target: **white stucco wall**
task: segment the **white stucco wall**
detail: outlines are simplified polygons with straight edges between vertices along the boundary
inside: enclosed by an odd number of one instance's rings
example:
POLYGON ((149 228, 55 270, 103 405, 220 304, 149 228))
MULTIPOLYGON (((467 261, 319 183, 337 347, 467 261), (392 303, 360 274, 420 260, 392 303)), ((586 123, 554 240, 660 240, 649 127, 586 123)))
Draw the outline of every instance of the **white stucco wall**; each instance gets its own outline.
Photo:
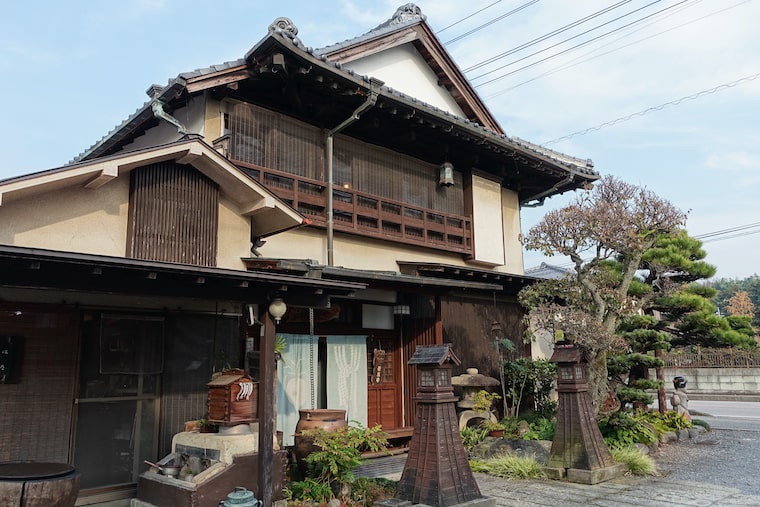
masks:
POLYGON ((501 186, 499 182, 473 174, 472 179, 473 225, 475 261, 492 266, 500 266, 505 264, 504 237, 503 231, 502 204, 501 186))
POLYGON ((414 47, 409 43, 382 51, 344 64, 344 68, 350 69, 361 75, 365 75, 375 77, 384 81, 385 85, 428 103, 441 109, 461 117, 466 116, 445 88, 439 86, 437 77, 414 47))
MULTIPOLYGON (((336 232, 334 242, 334 266, 356 269, 397 272, 399 269, 396 261, 427 262, 436 262, 454 265, 465 266, 466 264, 461 255, 404 245, 399 243, 387 242, 336 232)), ((267 243, 259 250, 264 257, 295 259, 310 259, 322 264, 327 264, 325 230, 297 229, 267 238, 267 243)))
POLYGON ((0 208, 0 243, 8 245, 115 256, 124 256, 126 249, 129 177, 115 179, 97 190, 91 190, 80 187, 71 187, 5 203, 0 208))
POLYGON ((241 215, 236 205, 225 198, 221 196, 219 206, 219 218, 217 254, 217 266, 222 268, 237 269, 245 270, 241 259, 252 255, 250 251, 250 219, 241 215))
POLYGON ((524 275, 524 267, 522 243, 521 238, 521 219, 518 193, 511 190, 501 189, 502 201, 502 212, 503 230, 504 248, 506 260, 505 265, 497 269, 510 273, 524 275))
MULTIPOLYGON (((157 126, 146 131, 144 135, 135 138, 133 142, 125 146, 121 151, 131 151, 139 149, 152 147, 173 142, 178 140, 184 135, 178 132, 177 127, 162 119, 157 126)), ((194 97, 190 101, 187 107, 178 109, 170 114, 179 121, 190 133, 204 135, 205 105, 205 99, 202 97, 194 97)), ((214 139, 208 140, 209 144, 214 139)))

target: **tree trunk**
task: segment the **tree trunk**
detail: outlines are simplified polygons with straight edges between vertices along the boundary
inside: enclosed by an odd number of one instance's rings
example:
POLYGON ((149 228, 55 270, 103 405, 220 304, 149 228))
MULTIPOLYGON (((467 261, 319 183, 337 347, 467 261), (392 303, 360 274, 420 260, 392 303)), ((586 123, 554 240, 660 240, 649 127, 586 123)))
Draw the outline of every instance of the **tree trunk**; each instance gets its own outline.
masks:
POLYGON ((606 351, 597 351, 590 359, 588 367, 588 376, 587 381, 589 385, 589 392, 594 406, 595 414, 598 415, 600 409, 603 405, 607 397, 608 387, 608 373, 606 361, 606 351))

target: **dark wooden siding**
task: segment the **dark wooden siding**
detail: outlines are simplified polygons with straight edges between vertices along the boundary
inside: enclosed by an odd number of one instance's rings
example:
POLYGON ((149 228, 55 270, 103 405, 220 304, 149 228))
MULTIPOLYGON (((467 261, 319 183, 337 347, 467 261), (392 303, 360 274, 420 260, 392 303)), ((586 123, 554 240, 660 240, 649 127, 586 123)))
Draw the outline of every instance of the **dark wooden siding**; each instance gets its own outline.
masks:
POLYGON ((190 166, 177 164, 172 160, 135 169, 131 173, 128 255, 134 258, 208 266, 216 266, 219 191, 215 183, 190 166))
POLYGON ((418 345, 431 345, 436 344, 436 324, 438 311, 436 307, 436 301, 434 297, 416 296, 407 300, 410 306, 410 315, 404 318, 403 327, 402 359, 404 368, 403 391, 404 417, 404 426, 413 426, 415 422, 416 406, 414 400, 417 388, 417 368, 407 364, 418 345))
POLYGON ((443 342, 452 343, 452 350, 461 361, 461 365, 454 370, 454 376, 463 373, 466 368, 476 367, 481 373, 499 379, 499 359, 491 328, 492 322, 499 322, 502 329, 502 336, 512 341, 516 351, 503 358, 510 359, 530 355, 530 346, 524 343, 523 338, 525 328, 522 322, 523 311, 518 302, 502 301, 497 302, 449 296, 442 299, 441 308, 443 328, 443 342))

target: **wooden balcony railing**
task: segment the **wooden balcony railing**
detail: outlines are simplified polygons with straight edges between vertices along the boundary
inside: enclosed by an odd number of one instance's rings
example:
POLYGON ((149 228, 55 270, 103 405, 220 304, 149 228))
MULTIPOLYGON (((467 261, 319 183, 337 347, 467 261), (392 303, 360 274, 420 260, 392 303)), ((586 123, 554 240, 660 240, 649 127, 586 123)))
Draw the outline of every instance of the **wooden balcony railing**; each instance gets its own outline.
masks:
MULTIPOLYGON (((473 254, 471 218, 414 206, 345 188, 333 188, 333 208, 334 230, 382 239, 469 255, 473 254)), ((237 161, 237 165, 244 168, 258 181, 301 213, 310 218, 316 226, 327 227, 327 200, 326 183, 237 161)))

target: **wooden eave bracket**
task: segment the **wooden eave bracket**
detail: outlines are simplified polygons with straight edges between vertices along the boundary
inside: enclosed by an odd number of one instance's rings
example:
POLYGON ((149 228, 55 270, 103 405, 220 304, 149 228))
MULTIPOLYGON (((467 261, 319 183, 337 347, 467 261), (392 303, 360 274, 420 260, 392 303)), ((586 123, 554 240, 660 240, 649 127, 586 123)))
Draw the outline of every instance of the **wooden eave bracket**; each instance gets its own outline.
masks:
POLYGON ((246 65, 242 65, 214 73, 189 79, 186 86, 188 93, 193 93, 204 90, 221 86, 225 86, 248 79, 251 75, 246 65))
POLYGON ((114 162, 108 162, 101 165, 100 169, 98 174, 84 185, 84 188, 91 189, 98 189, 105 185, 105 184, 118 177, 118 164, 114 162))

